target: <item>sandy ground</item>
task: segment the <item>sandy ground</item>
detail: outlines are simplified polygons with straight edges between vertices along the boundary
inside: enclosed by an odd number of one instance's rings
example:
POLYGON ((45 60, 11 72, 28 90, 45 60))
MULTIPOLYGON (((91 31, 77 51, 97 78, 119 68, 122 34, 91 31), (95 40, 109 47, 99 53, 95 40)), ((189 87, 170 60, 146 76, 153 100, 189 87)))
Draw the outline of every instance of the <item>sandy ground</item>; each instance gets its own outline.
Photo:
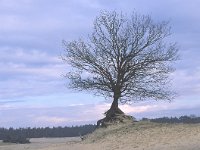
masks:
POLYGON ((143 122, 137 122, 139 123, 132 124, 113 126, 109 127, 105 129, 100 129, 96 130, 92 135, 88 135, 87 139, 81 142, 79 138, 64 138, 54 139, 56 138, 48 139, 32 139, 32 144, 18 145, 0 145, 0 150, 25 150, 23 149, 30 150, 200 150, 200 124, 163 124, 143 122))
POLYGON ((52 147, 60 147, 62 145, 66 145, 66 143, 69 144, 80 142, 82 140, 78 137, 73 137, 71 138, 36 138, 30 139, 31 144, 18 144, 2 143, 4 142, 0 141, 0 150, 36 150, 47 149, 51 150, 52 147))

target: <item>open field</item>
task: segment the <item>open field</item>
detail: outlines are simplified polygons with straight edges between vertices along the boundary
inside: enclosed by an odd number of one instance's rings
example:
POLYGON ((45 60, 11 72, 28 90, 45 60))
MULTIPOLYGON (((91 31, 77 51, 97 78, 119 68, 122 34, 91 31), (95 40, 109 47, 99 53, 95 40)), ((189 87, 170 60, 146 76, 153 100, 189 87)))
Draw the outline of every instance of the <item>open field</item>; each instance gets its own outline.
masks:
POLYGON ((71 137, 73 138, 69 137, 71 138, 36 138, 30 139, 31 144, 16 144, 2 143, 4 142, 0 141, 0 150, 37 150, 44 149, 48 148, 46 149, 51 149, 53 147, 66 146, 66 150, 68 148, 66 143, 71 144, 69 143, 80 142, 80 138, 78 137, 71 137))
POLYGON ((93 134, 89 135, 86 140, 80 142, 80 138, 51 138, 31 139, 31 144, 18 145, 14 144, 7 145, 0 143, 0 150, 61 150, 117 150, 115 149, 122 150, 200 150, 200 124, 164 124, 144 122, 137 122, 139 123, 114 126, 109 127, 105 129, 100 129, 96 130, 93 134))

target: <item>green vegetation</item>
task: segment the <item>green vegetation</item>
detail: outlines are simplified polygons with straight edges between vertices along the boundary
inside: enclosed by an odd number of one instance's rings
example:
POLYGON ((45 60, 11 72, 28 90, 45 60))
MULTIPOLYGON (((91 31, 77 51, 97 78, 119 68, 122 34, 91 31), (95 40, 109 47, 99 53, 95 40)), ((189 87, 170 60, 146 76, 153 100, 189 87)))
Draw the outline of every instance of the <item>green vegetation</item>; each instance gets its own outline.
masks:
POLYGON ((90 133, 94 131, 96 127, 96 125, 84 125, 82 126, 63 127, 58 127, 48 128, 50 127, 42 128, 23 128, 15 129, 11 128, 7 129, 3 128, 0 128, 0 140, 3 140, 3 142, 14 143, 18 143, 22 144, 26 143, 30 143, 29 138, 33 138, 52 137, 72 137, 81 136, 90 133))
POLYGON ((170 117, 166 117, 151 119, 144 118, 141 120, 148 120, 152 122, 163 123, 200 123, 200 117, 198 117, 194 115, 186 116, 187 115, 183 116, 182 116, 178 118, 179 117, 172 117, 168 118, 170 117))
POLYGON ((23 144, 30 143, 30 142, 28 138, 25 137, 27 136, 20 134, 21 135, 14 134, 10 134, 12 135, 6 135, 8 136, 4 137, 3 142, 8 143, 16 143, 23 144))

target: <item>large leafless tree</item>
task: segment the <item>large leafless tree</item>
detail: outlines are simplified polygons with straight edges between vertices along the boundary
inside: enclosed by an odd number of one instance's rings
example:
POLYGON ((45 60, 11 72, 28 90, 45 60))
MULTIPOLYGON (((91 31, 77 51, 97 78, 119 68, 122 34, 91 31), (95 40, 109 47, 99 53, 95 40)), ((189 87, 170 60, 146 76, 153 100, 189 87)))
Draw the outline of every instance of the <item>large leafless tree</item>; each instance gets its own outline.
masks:
POLYGON ((76 41, 64 42, 65 52, 61 58, 73 67, 73 70, 66 75, 71 80, 70 87, 75 89, 92 91, 96 94, 100 94, 106 97, 112 98, 113 101, 110 108, 106 113, 106 117, 109 118, 114 115, 123 113, 118 106, 119 101, 125 103, 132 101, 140 101, 148 99, 163 100, 171 100, 173 96, 173 92, 170 91, 169 84, 169 75, 174 69, 172 63, 177 60, 177 48, 175 43, 169 43, 170 28, 167 22, 160 22, 158 23, 154 22, 150 16, 146 16, 133 13, 130 17, 114 11, 115 12, 103 12, 94 20, 94 30, 87 40, 80 39, 76 41))

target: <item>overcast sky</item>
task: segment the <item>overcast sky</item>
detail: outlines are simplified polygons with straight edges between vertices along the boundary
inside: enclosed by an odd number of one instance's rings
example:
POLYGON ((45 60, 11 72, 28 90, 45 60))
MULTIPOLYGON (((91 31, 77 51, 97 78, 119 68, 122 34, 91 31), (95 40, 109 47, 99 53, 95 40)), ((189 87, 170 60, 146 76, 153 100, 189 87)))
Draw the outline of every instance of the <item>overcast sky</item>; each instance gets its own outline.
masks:
POLYGON ((53 1, 47 0, 0 0, 0 99, 0 126, 5 127, 49 126, 80 125, 78 124, 93 123, 103 117, 103 112, 109 108, 110 101, 105 101, 103 97, 98 97, 85 93, 77 93, 66 88, 67 81, 62 75, 71 69, 59 59, 59 55, 64 51, 62 40, 71 41, 80 37, 84 38, 91 33, 94 20, 101 10, 106 10, 110 11, 114 10, 128 14, 134 11, 143 14, 151 15, 154 20, 158 21, 169 20, 172 28, 172 35, 170 39, 172 42, 176 41, 179 45, 181 60, 175 64, 177 70, 172 74, 173 80, 173 87, 179 94, 173 102, 148 102, 134 103, 130 106, 126 105, 121 106, 122 110, 138 118, 145 117, 173 116, 188 115, 193 114, 200 115, 200 37, 200 0, 195 0, 191 1, 185 0, 119 0, 60 0, 53 1))

